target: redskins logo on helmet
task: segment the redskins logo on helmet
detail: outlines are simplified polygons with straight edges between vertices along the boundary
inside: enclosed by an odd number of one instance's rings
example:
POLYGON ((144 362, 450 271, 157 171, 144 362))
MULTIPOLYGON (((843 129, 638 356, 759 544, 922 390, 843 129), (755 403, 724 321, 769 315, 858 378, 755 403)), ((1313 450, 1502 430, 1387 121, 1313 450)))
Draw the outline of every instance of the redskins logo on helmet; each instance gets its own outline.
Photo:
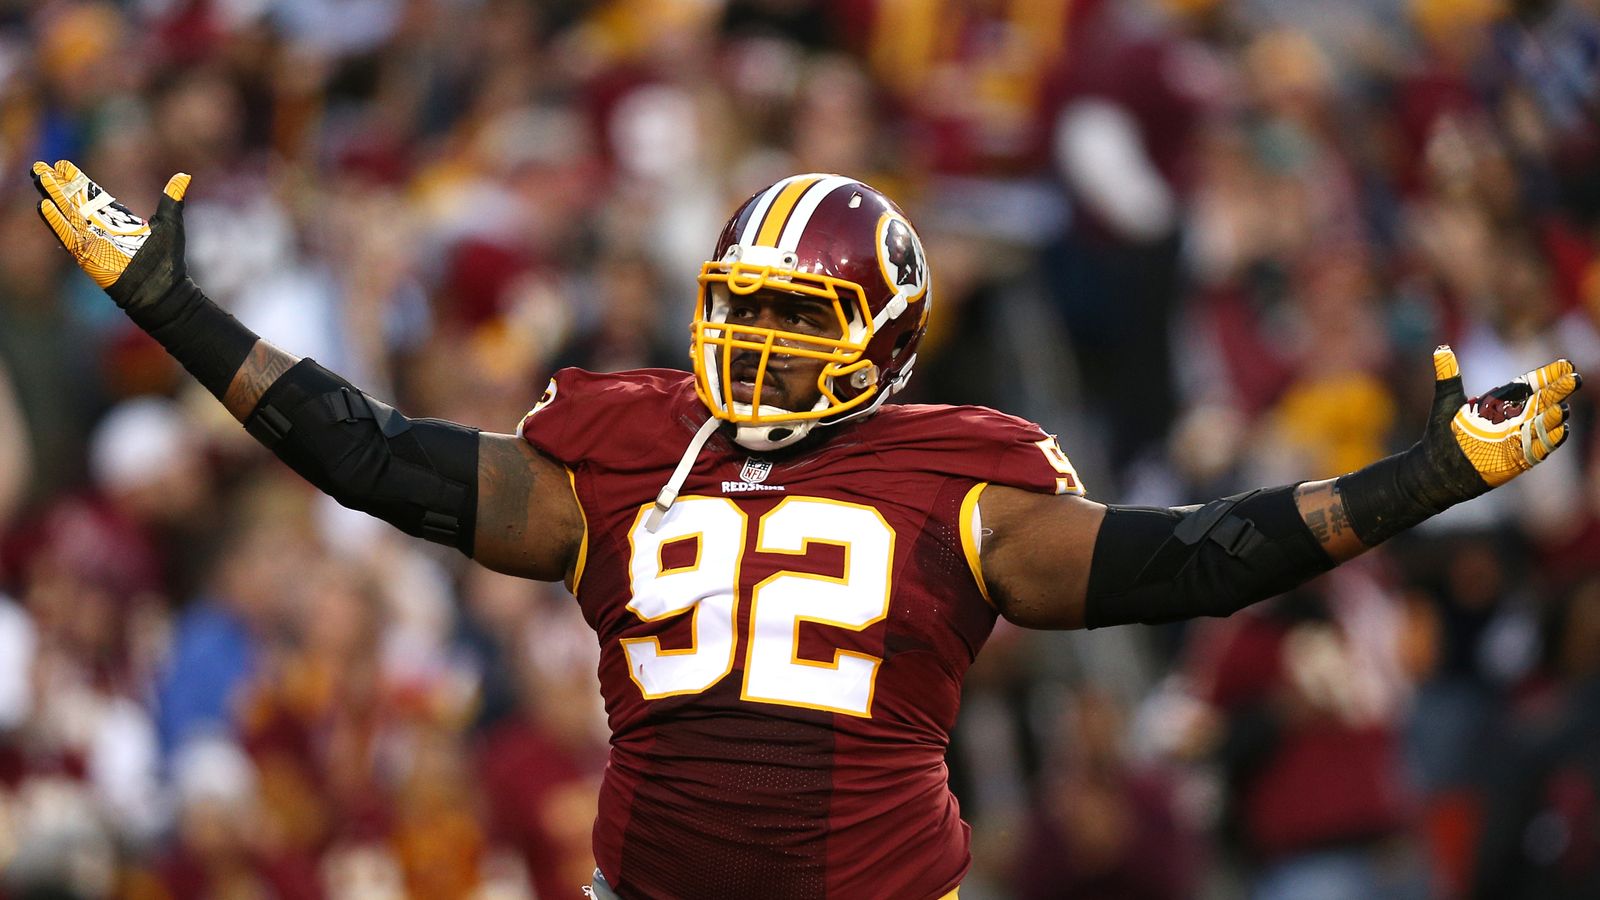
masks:
POLYGON ((794 444, 814 426, 834 424, 873 412, 909 379, 931 302, 929 269, 921 241, 905 215, 886 195, 859 181, 838 175, 808 174, 782 179, 745 201, 724 228, 711 259, 702 266, 691 347, 698 395, 715 417, 736 424, 738 443, 757 451, 794 444), (811 410, 791 410, 734 401, 730 365, 735 349, 759 352, 755 397, 774 355, 823 360, 817 386, 821 397, 811 410), (830 302, 839 326, 837 338, 727 323, 731 299, 765 289, 785 291, 830 302))
POLYGON ((906 220, 896 213, 885 213, 880 221, 879 232, 878 257, 883 276, 892 288, 914 298, 921 298, 927 290, 927 269, 920 242, 906 220))

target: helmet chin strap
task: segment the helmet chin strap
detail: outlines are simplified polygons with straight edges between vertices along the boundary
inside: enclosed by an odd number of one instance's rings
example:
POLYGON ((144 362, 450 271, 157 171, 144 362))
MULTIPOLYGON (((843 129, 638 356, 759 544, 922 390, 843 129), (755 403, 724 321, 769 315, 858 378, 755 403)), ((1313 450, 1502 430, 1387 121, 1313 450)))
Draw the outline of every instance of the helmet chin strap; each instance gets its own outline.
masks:
MULTIPOLYGON (((805 437, 818 421, 814 419, 810 419, 763 425, 736 425, 734 442, 747 449, 758 452, 771 451, 792 445, 805 437)), ((787 414, 788 410, 764 404, 760 408, 761 416, 773 416, 787 414)), ((749 416, 753 410, 749 404, 733 403, 733 409, 738 415, 749 416)), ((825 405, 826 401, 819 397, 818 407, 825 405)))
MULTIPOLYGON (((762 452, 779 449, 800 442, 815 426, 840 424, 847 421, 872 415, 889 397, 903 388, 909 379, 916 357, 914 353, 898 373, 890 380, 870 403, 854 411, 833 419, 810 419, 767 425, 741 425, 736 427, 735 442, 749 450, 762 452)), ((781 415, 788 411, 764 404, 759 410, 763 416, 781 415)), ((748 404, 734 403, 732 408, 740 415, 749 416, 753 408, 748 404)), ((819 398, 813 409, 822 409, 828 404, 825 398, 819 398)), ((870 368, 874 381, 879 376, 875 365, 870 368)))
POLYGON ((736 428, 734 439, 737 444, 752 451, 762 452, 780 449, 796 443, 805 437, 816 423, 814 419, 799 422, 759 426, 740 426, 736 428))
MULTIPOLYGON (((652 533, 657 532, 674 503, 703 447, 723 421, 713 415, 702 424, 690 442, 670 478, 658 493, 645 522, 646 529, 652 533)), ((735 442, 747 449, 757 452, 770 451, 794 444, 803 438, 815 424, 815 419, 765 425, 736 426, 735 442)), ((763 404, 760 411, 765 415, 779 415, 789 411, 763 404)), ((748 416, 752 408, 747 404, 735 404, 735 411, 748 416)), ((819 406, 827 401, 819 398, 819 406)))
POLYGON ((719 419, 711 417, 704 422, 691 440, 673 473, 659 492, 646 519, 646 529, 652 533, 657 532, 675 501, 699 454, 720 423, 719 419))

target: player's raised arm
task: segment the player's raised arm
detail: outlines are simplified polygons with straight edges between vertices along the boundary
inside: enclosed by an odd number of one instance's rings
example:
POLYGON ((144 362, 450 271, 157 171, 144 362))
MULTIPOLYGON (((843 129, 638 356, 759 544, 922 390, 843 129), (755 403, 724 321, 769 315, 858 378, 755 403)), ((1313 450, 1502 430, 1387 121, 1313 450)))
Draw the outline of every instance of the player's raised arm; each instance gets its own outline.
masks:
POLYGON ((71 164, 63 160, 51 166, 35 162, 31 175, 42 196, 38 212, 78 264, 144 330, 154 337, 259 440, 302 476, 345 506, 365 511, 413 535, 456 547, 494 569, 552 581, 567 576, 582 536, 581 518, 561 468, 512 435, 481 435, 478 430, 435 419, 410 419, 315 363, 273 347, 209 300, 186 274, 182 205, 191 178, 181 173, 170 178, 154 216, 146 223, 71 164))
POLYGON ((1166 509, 1100 505, 1075 496, 1055 497, 1000 486, 986 489, 980 503, 983 527, 982 574, 991 597, 1007 619, 1031 627, 1068 628, 1174 621, 1199 616, 1226 616, 1250 604, 1284 592, 1449 507, 1500 486, 1548 457, 1568 437, 1569 396, 1582 382, 1567 360, 1557 360, 1476 398, 1465 397, 1456 358, 1447 346, 1434 353, 1436 391, 1428 425, 1421 440, 1404 452, 1335 479, 1252 491, 1196 507, 1166 509))

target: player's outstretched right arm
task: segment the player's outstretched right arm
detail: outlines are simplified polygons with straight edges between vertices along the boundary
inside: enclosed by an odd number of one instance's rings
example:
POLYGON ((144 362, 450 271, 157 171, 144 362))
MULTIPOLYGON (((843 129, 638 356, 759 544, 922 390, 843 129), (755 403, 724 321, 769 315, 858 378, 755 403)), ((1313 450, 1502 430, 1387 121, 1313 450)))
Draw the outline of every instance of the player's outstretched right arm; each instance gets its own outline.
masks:
POLYGON ((156 214, 146 223, 113 198, 68 161, 34 164, 32 175, 43 198, 38 212, 76 261, 138 325, 153 336, 257 438, 303 477, 344 505, 370 513, 414 535, 456 547, 493 569, 551 581, 568 576, 582 538, 582 520, 561 468, 512 435, 481 435, 478 430, 435 419, 410 419, 308 359, 300 359, 269 344, 211 302, 187 276, 181 210, 190 177, 179 173, 168 182, 156 214))
POLYGON ((983 530, 981 561, 987 592, 1008 620, 1032 627, 1057 628, 1167 622, 1201 616, 1224 616, 1291 588, 1450 507, 1502 485, 1546 459, 1568 436, 1569 397, 1583 382, 1566 359, 1550 363, 1476 398, 1466 397, 1454 353, 1442 345, 1434 354, 1435 400, 1424 436, 1410 449, 1335 479, 1255 490, 1195 507, 1157 508, 1100 505, 1077 496, 1050 496, 1007 487, 989 487, 978 504, 983 530))

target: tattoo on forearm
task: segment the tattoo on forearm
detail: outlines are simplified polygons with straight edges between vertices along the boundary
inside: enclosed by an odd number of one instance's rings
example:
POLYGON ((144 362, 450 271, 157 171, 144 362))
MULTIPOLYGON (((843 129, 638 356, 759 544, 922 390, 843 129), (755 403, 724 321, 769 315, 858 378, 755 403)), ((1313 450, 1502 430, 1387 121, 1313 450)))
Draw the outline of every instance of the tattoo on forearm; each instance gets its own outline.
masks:
POLYGON ((1328 517, 1328 526, 1334 538, 1343 537, 1347 531, 1350 531, 1350 525, 1342 494, 1336 486, 1331 489, 1335 500, 1327 509, 1328 517))
POLYGON ((1351 558, 1367 549, 1351 527, 1342 494, 1333 480, 1303 484, 1296 492, 1296 502, 1307 528, 1333 559, 1340 561, 1351 558))
POLYGON ((1305 512, 1304 519, 1307 525, 1320 543, 1326 544, 1329 537, 1328 517, 1324 508, 1316 508, 1305 512))
POLYGON ((1319 542, 1326 545, 1335 539, 1343 536, 1349 525, 1342 499, 1335 488, 1333 492, 1338 502, 1332 502, 1325 506, 1305 510, 1304 517, 1305 522, 1319 542))
POLYGON ((299 358, 280 349, 263 340, 258 340, 228 386, 222 401, 230 413, 241 422, 248 418, 268 388, 298 362, 299 358))

